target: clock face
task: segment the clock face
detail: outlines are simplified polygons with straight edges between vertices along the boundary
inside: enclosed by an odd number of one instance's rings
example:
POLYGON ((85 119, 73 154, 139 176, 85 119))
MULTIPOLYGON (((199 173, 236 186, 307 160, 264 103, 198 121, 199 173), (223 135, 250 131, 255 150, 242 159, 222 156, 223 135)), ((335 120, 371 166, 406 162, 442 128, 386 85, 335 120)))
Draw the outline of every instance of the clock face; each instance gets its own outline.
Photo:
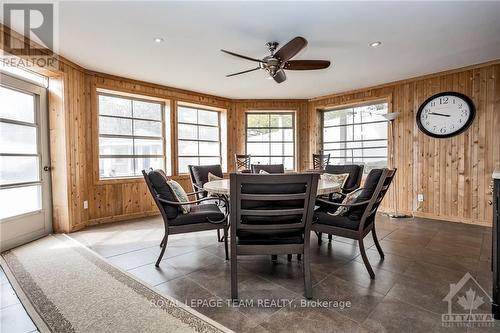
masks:
POLYGON ((470 98, 462 94, 453 92, 447 92, 435 95, 426 100, 420 107, 417 114, 417 125, 421 131, 430 136, 440 138, 447 138, 458 134, 466 130, 472 122, 475 116, 475 108, 470 98))

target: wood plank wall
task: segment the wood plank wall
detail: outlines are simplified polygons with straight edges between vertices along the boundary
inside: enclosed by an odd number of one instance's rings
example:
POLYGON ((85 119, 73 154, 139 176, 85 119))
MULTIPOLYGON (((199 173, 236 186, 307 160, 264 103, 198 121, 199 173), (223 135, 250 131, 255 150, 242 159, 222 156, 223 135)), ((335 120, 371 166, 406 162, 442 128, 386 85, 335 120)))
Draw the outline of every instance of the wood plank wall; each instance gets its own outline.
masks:
MULTIPOLYGON (((386 98, 389 102, 390 110, 402 114, 394 123, 395 140, 389 144, 394 153, 394 165, 398 170, 394 185, 384 201, 384 210, 412 213, 418 216, 485 225, 491 225, 491 206, 487 203, 491 198, 488 186, 493 169, 500 165, 500 61, 354 91, 306 100, 233 100, 89 71, 60 56, 58 70, 45 70, 43 74, 51 76, 49 92, 51 156, 53 171, 53 188, 54 230, 58 232, 71 232, 93 224, 133 218, 158 213, 142 180, 99 181, 97 171, 97 125, 96 89, 101 88, 169 100, 172 115, 177 101, 199 104, 227 110, 227 152, 228 170, 233 171, 233 154, 244 152, 245 128, 245 112, 249 110, 294 110, 297 116, 297 153, 300 170, 310 168, 310 154, 319 150, 320 136, 319 109, 386 98), (472 98, 477 108, 477 118, 469 130, 454 138, 439 140, 425 136, 416 128, 415 117, 419 104, 432 94, 448 90, 462 92, 472 98), (416 201, 416 193, 424 194, 424 202, 419 205, 416 201), (89 201, 89 209, 83 209, 83 200, 89 201)), ((184 188, 190 189, 190 181, 186 175, 174 175, 184 188)), ((0 24, 1 33, 9 29, 0 24)))
POLYGON ((389 143, 394 152, 394 167, 398 168, 392 189, 384 201, 384 210, 413 213, 417 216, 468 223, 491 225, 492 208, 489 203, 491 196, 489 185, 494 168, 500 166, 500 66, 498 62, 428 76, 355 91, 312 99, 309 104, 310 133, 315 133, 310 142, 310 151, 319 148, 320 125, 317 115, 319 109, 383 98, 389 99, 390 111, 402 113, 394 123, 394 142, 389 143), (471 98, 476 106, 477 114, 473 124, 465 133, 448 139, 437 139, 426 136, 418 130, 415 120, 416 113, 421 103, 433 94, 444 91, 455 91, 463 93, 471 98), (424 201, 419 203, 415 200, 418 193, 424 194, 424 201))

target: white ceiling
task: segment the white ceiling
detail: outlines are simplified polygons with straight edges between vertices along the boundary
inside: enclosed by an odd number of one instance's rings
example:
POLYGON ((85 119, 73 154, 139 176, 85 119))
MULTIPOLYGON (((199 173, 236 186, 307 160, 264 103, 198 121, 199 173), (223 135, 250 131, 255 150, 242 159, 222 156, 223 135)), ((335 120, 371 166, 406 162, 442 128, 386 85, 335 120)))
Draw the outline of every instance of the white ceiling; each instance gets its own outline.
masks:
POLYGON ((59 53, 88 69, 155 83, 233 98, 307 98, 369 86, 483 62, 500 58, 500 2, 252 2, 62 2, 59 6, 59 53), (226 74, 255 67, 255 63, 220 53, 221 48, 260 59, 267 55, 266 41, 277 41, 283 44, 295 36, 304 36, 310 43, 295 59, 323 59, 332 61, 333 65, 328 70, 300 72, 287 71, 288 80, 281 84, 266 79, 265 71, 258 71, 231 78, 225 78, 226 74), (384 44, 373 49, 368 44, 380 40, 384 44), (152 42, 157 35, 166 40, 159 44, 152 42))

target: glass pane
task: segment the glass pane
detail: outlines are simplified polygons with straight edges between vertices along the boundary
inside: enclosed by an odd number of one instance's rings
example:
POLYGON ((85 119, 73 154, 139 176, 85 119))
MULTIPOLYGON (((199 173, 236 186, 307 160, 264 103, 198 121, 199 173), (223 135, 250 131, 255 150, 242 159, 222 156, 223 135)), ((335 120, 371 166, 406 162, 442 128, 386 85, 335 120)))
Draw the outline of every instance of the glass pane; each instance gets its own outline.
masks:
POLYGON ((179 106, 178 109, 178 121, 181 122, 196 124, 197 122, 197 110, 192 108, 183 107, 179 106))
POLYGON ((131 104, 131 100, 122 98, 100 95, 99 96, 99 113, 102 115, 110 115, 126 117, 132 117, 131 104))
POLYGON ((132 135, 132 119, 115 118, 109 117, 104 117, 100 116, 99 119, 99 133, 102 134, 128 135, 132 135))
POLYGON ((271 143, 271 155, 283 155, 283 144, 281 143, 271 143))
POLYGON ((284 160, 283 157, 271 157, 270 162, 272 164, 284 164, 284 160))
POLYGON ((207 125, 218 126, 218 112, 214 111, 198 110, 198 123, 207 125))
POLYGON ((353 150, 353 155, 356 157, 383 157, 385 160, 387 157, 387 148, 377 148, 375 149, 357 149, 353 150))
POLYGON ((0 122, 0 153, 34 154, 37 154, 37 131, 35 127, 25 126, 21 125, 17 125, 5 123, 0 122))
POLYGON ((323 113, 323 125, 324 127, 331 126, 336 126, 346 124, 346 120, 347 112, 344 110, 335 110, 333 111, 328 111, 323 113))
POLYGON ((294 133, 293 129, 286 129, 282 130, 284 131, 284 140, 287 141, 292 141, 294 140, 294 136, 293 132, 294 133))
POLYGON ((247 114, 247 127, 269 127, 270 123, 270 118, 269 114, 259 114, 256 113, 252 114, 247 114))
POLYGON ((134 120, 134 125, 133 123, 134 131, 134 135, 141 136, 163 137, 162 136, 162 124, 163 123, 154 121, 138 120, 134 120))
POLYGON ((292 143, 285 143, 284 146, 284 155, 293 156, 294 154, 294 144, 292 143))
POLYGON ((99 155, 133 155, 133 140, 126 138, 104 138, 102 136, 99 140, 99 155))
POLYGON ((4 87, 0 87, 0 118, 2 118, 20 121, 32 123, 35 123, 34 100, 34 96, 4 87))
POLYGON ((365 168, 364 173, 366 174, 373 169, 387 167, 387 159, 373 158, 355 158, 351 161, 354 163, 360 164, 364 164, 365 168))
POLYGON ((197 126, 195 125, 178 124, 178 138, 181 139, 197 139, 197 126))
POLYGON ((294 170, 294 158, 292 157, 286 157, 285 156, 284 161, 285 170, 294 170))
POLYGON ((188 173, 188 165, 199 165, 199 161, 197 157, 180 157, 178 158, 179 168, 179 173, 188 173))
POLYGON ((200 142, 199 145, 200 150, 199 148, 200 155, 205 156, 220 156, 220 146, 219 142, 200 142))
POLYGON ((273 114, 271 116, 270 122, 270 126, 273 127, 292 127, 293 125, 293 116, 284 114, 283 115, 273 114))
POLYGON ((133 101, 133 118, 140 118, 156 120, 162 120, 161 109, 161 104, 141 101, 133 101))
POLYGON ((211 165, 220 164, 221 162, 220 158, 216 157, 204 157, 200 158, 200 165, 211 165))
POLYGON ((324 128, 323 133, 323 139, 325 142, 340 141, 344 141, 345 139, 345 128, 343 127, 335 127, 331 128, 324 128))
POLYGON ((282 129, 272 129, 270 133, 271 141, 284 141, 284 130, 282 129))
POLYGON ((388 104, 386 103, 383 103, 379 104, 364 106, 356 108, 356 110, 361 112, 361 118, 362 122, 385 121, 386 121, 386 118, 382 115, 387 113, 388 109, 388 104))
POLYGON ((39 164, 37 156, 0 156, 0 185, 26 182, 39 181, 39 164))
POLYGON ((132 158, 100 158, 99 163, 100 171, 100 178, 112 178, 121 177, 134 176, 134 164, 132 158))
POLYGON ((163 158, 137 158, 136 161, 136 167, 135 174, 139 176, 140 175, 142 175, 142 170, 147 170, 150 168, 156 169, 160 169, 164 170, 165 168, 164 162, 163 158))
MULTIPOLYGON (((270 155, 270 147, 268 143, 247 143, 247 154, 261 156, 265 156, 270 155)), ((253 160, 253 155, 252 158, 253 160)))
POLYGON ((41 210, 41 185, 31 185, 22 187, 3 189, 0 190, 0 201, 2 204, 2 209, 0 209, 0 219, 6 218, 18 215, 41 210))
POLYGON ((135 155, 163 155, 163 147, 162 140, 146 139, 134 139, 134 145, 135 155))
POLYGON ((247 142, 255 142, 270 141, 270 138, 269 129, 247 129, 247 142))
POLYGON ((179 156, 197 156, 198 154, 198 141, 178 141, 179 152, 179 156))
POLYGON ((251 163, 254 164, 270 164, 270 157, 266 156, 252 156, 251 159, 251 163))
POLYGON ((362 125, 362 137, 364 140, 373 139, 385 139, 387 138, 388 130, 388 123, 386 122, 382 122, 384 123, 380 123, 366 124, 362 125))
POLYGON ((218 141, 219 139, 219 128, 217 127, 211 127, 199 126, 199 139, 202 140, 207 140, 218 141))

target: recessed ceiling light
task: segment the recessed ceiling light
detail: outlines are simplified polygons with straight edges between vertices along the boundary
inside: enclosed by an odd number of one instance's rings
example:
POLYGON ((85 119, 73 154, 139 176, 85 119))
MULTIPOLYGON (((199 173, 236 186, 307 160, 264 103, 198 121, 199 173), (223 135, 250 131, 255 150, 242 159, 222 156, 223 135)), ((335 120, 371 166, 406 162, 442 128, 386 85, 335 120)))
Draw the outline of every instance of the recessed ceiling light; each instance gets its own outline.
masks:
POLYGON ((154 42, 159 43, 163 42, 165 40, 161 37, 156 37, 152 40, 154 40, 154 42))
POLYGON ((379 41, 375 41, 377 42, 373 42, 368 45, 371 47, 376 47, 381 45, 383 43, 379 41))

